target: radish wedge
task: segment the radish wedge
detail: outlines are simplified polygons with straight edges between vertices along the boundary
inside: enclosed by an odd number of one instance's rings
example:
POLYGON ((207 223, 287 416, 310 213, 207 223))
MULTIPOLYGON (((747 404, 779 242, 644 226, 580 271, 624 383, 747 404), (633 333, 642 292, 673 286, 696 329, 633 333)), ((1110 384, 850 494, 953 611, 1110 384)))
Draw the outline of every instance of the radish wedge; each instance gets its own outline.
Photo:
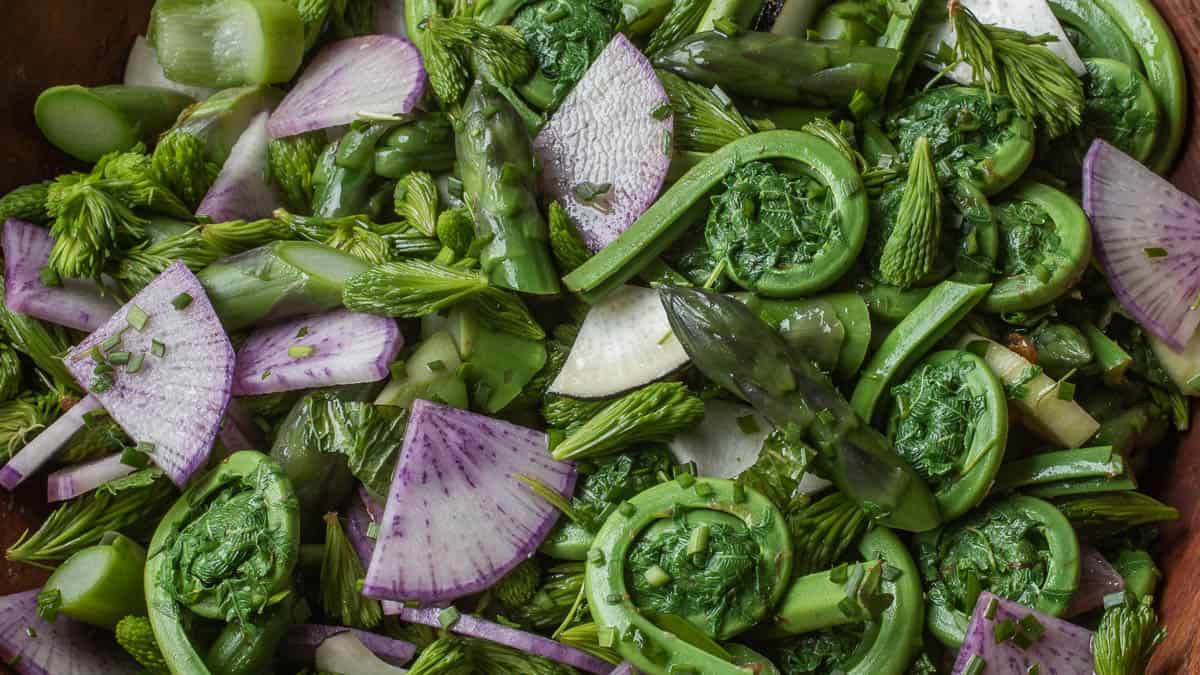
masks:
POLYGON ((61 279, 58 286, 46 286, 41 277, 41 270, 46 267, 54 241, 46 229, 20 220, 10 219, 4 223, 2 242, 4 257, 4 303, 9 310, 78 330, 90 332, 102 325, 120 306, 109 296, 102 295, 93 281, 74 279, 61 279))
POLYGON ((61 615, 52 623, 45 622, 37 613, 39 588, 20 593, 0 597, 0 657, 17 675, 132 675, 141 672, 141 668, 116 644, 111 633, 95 628, 61 615))
POLYGON ((385 614, 397 615, 403 621, 420 624, 439 629, 444 628, 458 634, 498 643, 597 675, 609 675, 613 670, 613 665, 589 654, 546 637, 496 623, 468 614, 459 615, 454 622, 445 627, 441 622, 441 615, 444 610, 433 608, 418 609, 405 607, 398 603, 384 603, 385 614))
POLYGON ((1124 308, 1142 325, 1176 351, 1182 351, 1200 324, 1200 310, 1195 307, 1200 298, 1200 275, 1195 273, 1200 264, 1200 202, 1177 189, 1166 180, 1107 142, 1096 139, 1084 159, 1083 178, 1083 208, 1092 222, 1096 255, 1104 269, 1114 292, 1124 308))
POLYGON ((747 405, 716 399, 705 402, 704 416, 697 426, 674 437, 668 444, 677 461, 681 463, 695 462, 697 476, 733 479, 754 465, 765 440, 772 430, 771 424, 747 405))
POLYGON ((389 367, 403 345, 403 338, 395 321, 389 318, 337 309, 330 312, 298 318, 253 332, 238 350, 233 383, 233 394, 237 396, 266 394, 303 389, 379 381, 388 377, 389 367))
POLYGON ((591 307, 562 369, 549 388, 549 392, 577 398, 602 398, 614 396, 670 375, 688 362, 689 358, 679 341, 675 338, 656 290, 637 286, 625 286, 616 290, 591 307))
POLYGON ((318 648, 331 637, 344 633, 351 634, 374 655, 393 665, 401 665, 411 660, 417 649, 410 643, 370 632, 346 627, 310 624, 296 624, 289 627, 287 642, 294 650, 289 650, 288 658, 306 664, 311 664, 318 648))
POLYGON ((230 400, 234 360, 234 351, 198 279, 178 261, 143 289, 104 326, 68 352, 65 363, 74 378, 100 400, 112 417, 135 442, 153 445, 149 452, 152 460, 179 486, 185 485, 194 472, 205 464, 230 400), (115 364, 107 379, 97 375, 93 349, 111 363, 115 353, 127 353, 129 365, 115 364))
POLYGON ((74 405, 63 415, 53 423, 44 429, 28 443, 0 469, 0 486, 10 491, 45 465, 66 442, 86 425, 85 414, 102 408, 101 403, 95 396, 87 396, 74 405))
POLYGON ((213 89, 188 85, 173 81, 166 77, 157 59, 157 55, 144 36, 138 35, 135 39, 127 59, 122 83, 131 86, 147 86, 165 88, 173 90, 197 100, 204 100, 214 93, 213 89))
POLYGON ((271 217, 273 210, 281 203, 266 177, 267 149, 270 139, 267 132, 268 113, 264 110, 255 116, 234 145, 215 181, 197 209, 197 214, 211 218, 213 222, 225 222, 235 220, 253 220, 271 217))
POLYGON ((49 475, 47 481, 47 502, 55 502, 70 499, 93 490, 106 483, 126 476, 138 470, 134 467, 123 463, 121 452, 98 459, 61 469, 49 475))
POLYGON ((272 114, 268 127, 272 138, 279 138, 316 130, 350 124, 361 115, 398 115, 410 113, 420 100, 425 88, 426 77, 421 56, 416 47, 405 38, 395 35, 370 35, 338 41, 324 48, 301 74, 295 85, 272 114))
POLYGON ((558 518, 559 511, 524 484, 518 477, 532 478, 569 499, 576 479, 574 465, 551 460, 546 434, 462 410, 419 400, 414 403, 375 547, 362 589, 365 596, 398 601, 415 600, 428 603, 452 600, 487 588, 535 551, 558 518))
POLYGON ((1039 672, 1060 675, 1093 675, 1093 660, 1091 650, 1092 633, 1086 629, 1056 617, 1036 611, 984 590, 978 597, 963 645, 954 664, 953 675, 964 675, 970 673, 983 673, 999 675, 1025 675, 1037 667, 1039 672), (1020 646, 1016 640, 997 641, 996 636, 996 624, 1006 621, 1016 624, 1028 616, 1033 616, 1045 632, 1027 647, 1020 646), (977 661, 982 661, 985 667, 975 671, 977 661), (994 618, 986 618, 990 612, 994 618))
POLYGON ((345 526, 345 534, 358 555, 364 566, 368 565, 375 547, 375 541, 370 535, 370 527, 375 521, 367 507, 358 495, 352 495, 341 510, 345 526))
POLYGON ((1123 591, 1127 584, 1120 574, 1094 546, 1080 543, 1080 565, 1079 584, 1063 616, 1067 618, 1079 615, 1103 606, 1105 596, 1123 591))
POLYGON ((618 33, 600 54, 532 143, 542 165, 542 185, 549 198, 559 201, 578 228, 585 244, 593 253, 608 245, 630 226, 656 198, 666 178, 672 155, 673 118, 668 98, 649 61, 624 35, 618 33))

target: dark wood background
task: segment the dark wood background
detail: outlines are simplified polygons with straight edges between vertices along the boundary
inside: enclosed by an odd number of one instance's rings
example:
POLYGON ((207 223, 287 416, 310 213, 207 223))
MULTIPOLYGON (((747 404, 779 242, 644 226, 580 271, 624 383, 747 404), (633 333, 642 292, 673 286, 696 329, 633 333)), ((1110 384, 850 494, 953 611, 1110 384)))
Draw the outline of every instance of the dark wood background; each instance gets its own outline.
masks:
MULTIPOLYGON (((152 0, 3 0, 0 21, 0 65, 6 73, 0 86, 0 194, 20 184, 49 177, 74 166, 73 162, 48 146, 34 125, 31 112, 37 94, 49 85, 74 83, 97 85, 119 81, 127 52, 135 35, 143 32, 152 0)), ((1155 674, 1200 673, 1200 540, 1195 526, 1200 523, 1200 431, 1191 433, 1178 450, 1164 448, 1155 460, 1154 473, 1165 482, 1161 495, 1181 510, 1182 520, 1166 530, 1164 539, 1165 583, 1160 608, 1170 632, 1149 671, 1155 674)), ((1200 85, 1195 74, 1200 72, 1200 0, 1154 0, 1176 32, 1188 66, 1193 110, 1200 110, 1200 85)), ((45 515, 44 482, 34 480, 12 495, 0 490, 0 550, 6 549, 25 529, 35 527, 45 515)), ((1189 129, 1187 148, 1172 176, 1176 184, 1193 195, 1200 195, 1200 139, 1189 129)), ((37 569, 0 560, 0 595, 35 587, 45 577, 37 569)))

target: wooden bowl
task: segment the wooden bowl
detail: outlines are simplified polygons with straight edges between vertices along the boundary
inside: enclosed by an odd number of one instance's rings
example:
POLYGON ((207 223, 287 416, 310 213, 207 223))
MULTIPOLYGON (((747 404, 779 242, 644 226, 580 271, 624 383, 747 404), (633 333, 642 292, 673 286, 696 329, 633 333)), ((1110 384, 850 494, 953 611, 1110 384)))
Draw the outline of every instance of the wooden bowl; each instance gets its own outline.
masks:
MULTIPOLYGON (((0 195, 19 185, 50 177, 79 164, 47 144, 33 122, 32 111, 36 95, 48 86, 75 83, 97 85, 120 81, 124 61, 135 34, 143 33, 152 0, 6 0, 0 34, 0 61, 6 70, 0 92, 0 195)), ((1200 524, 1200 430, 1194 429, 1174 452, 1164 447, 1154 461, 1155 472, 1164 482, 1158 494, 1181 511, 1181 520, 1165 529, 1162 550, 1166 579, 1160 595, 1161 613, 1170 633, 1148 672, 1157 674, 1200 673, 1200 535, 1195 526, 1200 524)), ((46 514, 44 481, 30 481, 13 495, 0 490, 0 550, 5 550, 26 528, 35 528, 46 514)), ((1200 72, 1200 0, 1153 0, 1177 34, 1190 73, 1200 72)), ((1187 144, 1171 179, 1189 194, 1200 195, 1200 138, 1189 132, 1187 144)), ((0 560, 0 596, 37 586, 46 575, 34 568, 0 560)), ((1200 81, 1191 90, 1192 110, 1200 110, 1200 81)), ((1200 414, 1194 426, 1200 428, 1200 414)))

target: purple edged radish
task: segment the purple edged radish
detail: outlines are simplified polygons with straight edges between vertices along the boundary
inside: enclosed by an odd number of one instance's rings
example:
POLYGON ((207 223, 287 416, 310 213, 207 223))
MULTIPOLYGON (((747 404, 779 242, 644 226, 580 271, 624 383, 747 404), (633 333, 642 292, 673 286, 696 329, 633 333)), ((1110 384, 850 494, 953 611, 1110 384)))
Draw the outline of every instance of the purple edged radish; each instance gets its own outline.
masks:
POLYGON ((635 286, 624 286, 611 293, 590 308, 564 365, 549 388, 548 392, 576 398, 603 398, 617 395, 670 375, 689 362, 689 357, 673 334, 657 290, 635 286))
POLYGON ((1082 205, 1092 223, 1095 252, 1121 305, 1144 327, 1176 351, 1182 351, 1200 324, 1200 311, 1195 310, 1200 298, 1200 209, 1200 203, 1128 155, 1103 140, 1097 139, 1092 144, 1084 160, 1082 205))
MULTIPOLYGON (((340 626, 309 624, 295 624, 288 628, 287 642, 289 646, 288 659, 296 662, 311 665, 318 659, 322 648, 326 646, 330 638, 340 635, 347 634, 364 647, 373 658, 392 666, 400 666, 411 660, 416 651, 415 646, 410 643, 371 632, 340 626)), ((341 668, 332 672, 351 672, 344 662, 341 668)), ((361 664, 352 671, 358 673, 364 672, 361 664)), ((324 666, 321 670, 329 670, 329 666, 324 666)))
POLYGON ((425 88, 426 76, 420 52, 410 41, 398 35, 367 35, 338 41, 325 47, 304 70, 293 87, 271 116, 268 128, 272 138, 279 138, 316 130, 349 124, 362 115, 392 116, 410 113, 420 100, 425 88))
POLYGON ((1073 617, 1103 606, 1105 597, 1123 591, 1126 586, 1125 580, 1120 574, 1095 547, 1081 542, 1080 547, 1080 565, 1079 584, 1063 616, 1073 617))
POLYGON ((111 633, 60 615, 52 624, 38 616, 38 595, 41 589, 34 589, 0 598, 0 657, 17 675, 134 675, 142 671, 136 662, 117 646, 111 633))
POLYGON ((379 381, 388 377, 389 367, 403 345, 403 338, 395 321, 390 318, 338 309, 326 313, 306 316, 254 331, 238 350, 233 383, 233 394, 238 396, 267 394, 302 389, 379 381))
POLYGON ((66 467, 50 474, 47 479, 47 501, 54 502, 67 500, 91 491, 108 482, 122 478, 134 472, 137 468, 123 461, 123 453, 118 453, 87 462, 66 467))
POLYGON ((102 325, 120 306, 111 296, 102 295, 95 283, 89 280, 52 278, 45 278, 42 271, 46 268, 54 241, 47 229, 24 221, 9 219, 4 224, 2 239, 4 258, 4 303, 9 310, 81 331, 90 332, 102 325))
POLYGON ((0 470, 0 486, 10 491, 14 489, 30 476, 43 467, 66 442, 86 425, 86 414, 103 408, 96 396, 87 396, 73 406, 53 423, 44 429, 11 458, 0 470))
POLYGON ((458 614, 456 610, 449 610, 434 608, 409 608, 397 603, 384 603, 385 614, 394 614, 404 621, 447 630, 461 635, 494 642, 576 668, 582 671, 599 675, 610 675, 614 667, 609 663, 587 653, 546 637, 507 626, 468 614, 458 614))
POLYGON ((205 216, 216 222, 269 218, 281 202, 266 176, 267 160, 267 149, 270 139, 267 129, 268 112, 262 111, 255 116, 236 142, 213 184, 197 208, 197 215, 205 216))
POLYGON ((534 150, 541 161, 543 191, 562 204, 589 249, 595 252, 612 242, 634 222, 657 197, 667 175, 672 155, 673 117, 667 95, 647 58, 623 35, 618 33, 601 53, 534 140, 534 150))
POLYGON ((1025 675, 1034 671, 1059 675, 1093 675, 1093 663, 1091 644, 1091 631, 1061 619, 1028 608, 984 590, 978 597, 964 641, 954 665, 953 675, 984 673, 988 675, 1025 675), (1000 640, 996 636, 1011 635, 1009 639, 1000 640))
POLYGON ((176 82, 167 78, 157 59, 157 55, 144 36, 137 35, 128 55, 124 72, 123 83, 128 86, 147 86, 171 89, 197 100, 203 100, 215 93, 213 89, 188 85, 176 82))
POLYGON ((234 351, 198 279, 181 263, 175 263, 139 292, 102 327, 69 351, 64 361, 70 374, 100 401, 111 416, 177 485, 183 486, 197 469, 205 464, 229 402, 234 366, 234 351))
POLYGON ((492 418, 418 399, 414 404, 363 588, 365 596, 381 599, 430 603, 451 600, 487 589, 536 550, 558 518, 559 512, 523 481, 531 481, 568 498, 572 494, 576 476, 574 465, 551 459, 546 434, 492 418))

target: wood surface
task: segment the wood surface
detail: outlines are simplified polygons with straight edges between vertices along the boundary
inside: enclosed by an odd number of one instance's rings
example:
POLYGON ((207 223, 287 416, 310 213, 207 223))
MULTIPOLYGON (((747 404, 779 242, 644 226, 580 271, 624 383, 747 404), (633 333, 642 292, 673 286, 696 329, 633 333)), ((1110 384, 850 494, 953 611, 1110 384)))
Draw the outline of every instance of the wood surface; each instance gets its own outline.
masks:
MULTIPOLYGON (((0 62, 5 74, 0 87, 0 195, 16 186, 76 168, 76 164, 47 145, 34 125, 31 108, 38 93, 47 86, 71 83, 95 85, 119 81, 125 57, 135 35, 143 31, 152 0, 3 0, 3 20, 0 24, 0 62)), ((1200 414, 1196 426, 1177 450, 1163 447, 1153 464, 1155 477, 1164 482, 1159 495, 1181 510, 1181 521, 1164 530, 1163 555, 1166 577, 1160 591, 1162 614, 1170 633, 1149 670, 1156 675, 1200 673, 1200 492, 1200 414)), ((1154 0, 1175 31, 1190 73, 1192 110, 1200 108, 1200 0, 1154 0)), ((35 527, 48 510, 44 503, 44 481, 34 479, 13 495, 0 490, 0 551, 5 549, 28 528, 35 527)), ((1171 177, 1175 183, 1191 194, 1200 196, 1200 138, 1189 128, 1186 149, 1171 177)), ((45 575, 32 567, 0 561, 0 595, 36 586, 45 575)))

